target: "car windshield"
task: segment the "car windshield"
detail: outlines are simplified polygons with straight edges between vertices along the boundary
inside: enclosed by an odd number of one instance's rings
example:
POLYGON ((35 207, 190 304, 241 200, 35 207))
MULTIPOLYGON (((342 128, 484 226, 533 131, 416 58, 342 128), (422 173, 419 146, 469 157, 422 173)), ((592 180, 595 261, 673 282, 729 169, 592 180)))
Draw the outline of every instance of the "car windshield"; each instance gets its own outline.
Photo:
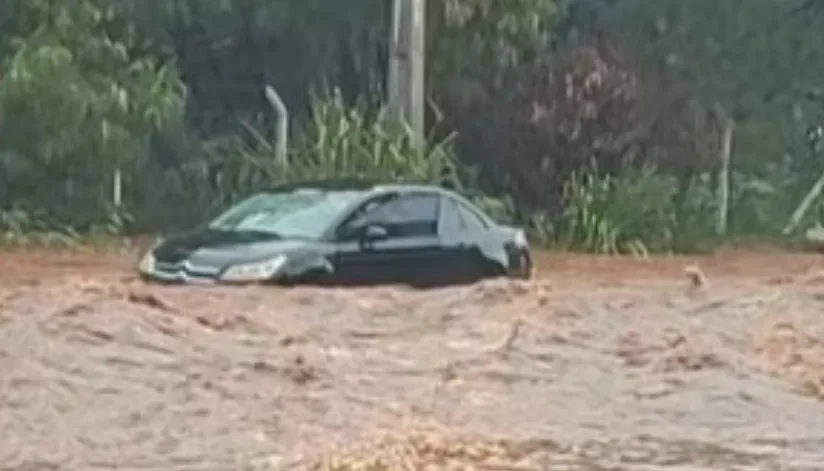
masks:
POLYGON ((208 226, 213 229, 227 231, 266 233, 285 238, 303 238, 318 239, 329 226, 333 219, 340 215, 347 207, 363 195, 363 191, 329 191, 302 189, 288 192, 265 192, 254 195, 232 207, 212 221, 208 226))

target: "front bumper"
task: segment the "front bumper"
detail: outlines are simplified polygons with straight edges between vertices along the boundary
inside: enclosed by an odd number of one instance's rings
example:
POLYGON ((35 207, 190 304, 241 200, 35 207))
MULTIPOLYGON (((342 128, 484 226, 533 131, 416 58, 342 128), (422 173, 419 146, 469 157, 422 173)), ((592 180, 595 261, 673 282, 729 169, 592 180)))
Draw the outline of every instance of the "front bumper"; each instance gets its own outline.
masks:
POLYGON ((147 281, 152 281, 167 284, 214 284, 218 283, 221 271, 220 268, 193 265, 188 262, 172 263, 155 262, 149 271, 140 271, 141 278, 147 281))
POLYGON ((188 284, 211 285, 219 284, 220 280, 215 277, 193 276, 182 274, 173 274, 158 272, 148 273, 140 272, 140 278, 144 281, 165 284, 188 284))
POLYGON ((177 268, 172 270, 156 268, 150 272, 138 272, 142 281, 167 285, 221 285, 230 286, 247 285, 278 284, 286 281, 281 277, 276 279, 250 280, 223 280, 220 275, 221 271, 207 272, 203 269, 199 270, 195 269, 177 268))

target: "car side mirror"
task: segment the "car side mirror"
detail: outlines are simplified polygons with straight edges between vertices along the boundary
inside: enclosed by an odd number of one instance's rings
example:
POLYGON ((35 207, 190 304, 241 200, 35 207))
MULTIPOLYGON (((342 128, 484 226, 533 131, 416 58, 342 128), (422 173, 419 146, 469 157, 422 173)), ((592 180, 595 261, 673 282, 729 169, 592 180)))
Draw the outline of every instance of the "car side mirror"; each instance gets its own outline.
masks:
POLYGON ((364 227, 361 237, 362 242, 374 242, 384 240, 390 237, 388 231, 385 227, 378 225, 371 224, 364 227))

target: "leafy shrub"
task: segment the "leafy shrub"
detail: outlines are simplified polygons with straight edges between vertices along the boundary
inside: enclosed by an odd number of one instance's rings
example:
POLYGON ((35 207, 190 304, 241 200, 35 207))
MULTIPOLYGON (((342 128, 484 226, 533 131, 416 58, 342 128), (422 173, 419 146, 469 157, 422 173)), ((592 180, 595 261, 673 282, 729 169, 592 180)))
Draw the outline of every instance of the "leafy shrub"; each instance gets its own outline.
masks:
POLYGON ((109 240, 121 234, 126 226, 131 222, 130 216, 120 211, 111 211, 106 219, 83 227, 74 227, 53 216, 43 209, 27 211, 21 207, 0 211, 0 245, 40 245, 50 247, 72 247, 82 243, 109 240))

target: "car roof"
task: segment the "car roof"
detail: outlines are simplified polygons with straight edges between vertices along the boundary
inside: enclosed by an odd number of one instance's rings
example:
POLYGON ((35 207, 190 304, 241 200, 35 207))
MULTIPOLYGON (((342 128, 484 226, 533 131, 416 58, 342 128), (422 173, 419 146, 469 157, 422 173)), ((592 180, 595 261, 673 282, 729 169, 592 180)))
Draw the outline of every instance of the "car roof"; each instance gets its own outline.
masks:
POLYGON ((370 193, 399 192, 413 192, 418 191, 435 192, 443 194, 452 193, 441 187, 433 184, 410 183, 396 182, 389 183, 378 180, 354 177, 315 179, 292 182, 274 186, 264 191, 275 192, 281 192, 292 191, 307 188, 330 191, 362 191, 370 193))
POLYGON ((274 186, 264 191, 277 192, 286 192, 304 189, 314 189, 330 191, 363 191, 365 198, 386 193, 400 192, 398 193, 425 192, 455 199, 471 206, 473 211, 488 224, 495 226, 496 222, 483 211, 478 208, 468 199, 457 191, 433 184, 429 184, 406 182, 397 182, 389 183, 378 180, 358 177, 340 177, 338 178, 326 178, 297 181, 274 186))

